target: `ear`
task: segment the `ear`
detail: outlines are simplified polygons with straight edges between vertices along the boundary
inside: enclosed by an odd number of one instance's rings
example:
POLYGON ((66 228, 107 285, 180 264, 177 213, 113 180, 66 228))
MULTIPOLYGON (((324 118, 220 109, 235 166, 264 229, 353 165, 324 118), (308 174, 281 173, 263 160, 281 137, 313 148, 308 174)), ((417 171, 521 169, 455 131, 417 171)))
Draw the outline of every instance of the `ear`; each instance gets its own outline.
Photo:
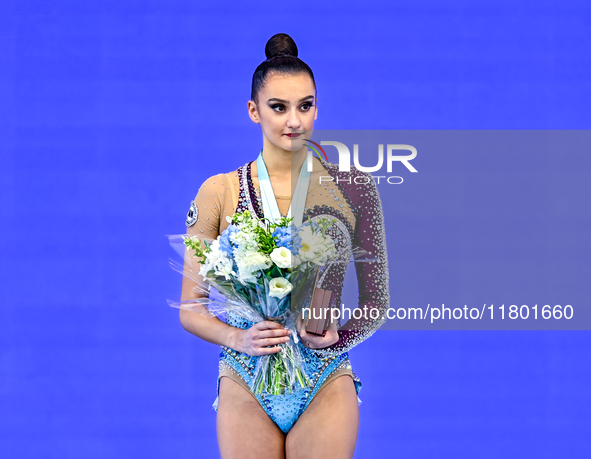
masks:
POLYGON ((247 105, 248 107, 248 112, 249 116, 254 123, 260 124, 260 120, 256 104, 253 100, 249 100, 247 105))

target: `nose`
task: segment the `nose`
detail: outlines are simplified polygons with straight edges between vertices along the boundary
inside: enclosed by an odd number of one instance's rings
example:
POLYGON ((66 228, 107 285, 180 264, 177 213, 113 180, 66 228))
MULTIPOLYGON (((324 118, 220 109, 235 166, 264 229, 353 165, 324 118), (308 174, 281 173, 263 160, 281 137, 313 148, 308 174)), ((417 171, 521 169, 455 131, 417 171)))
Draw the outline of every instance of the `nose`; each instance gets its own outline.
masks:
POLYGON ((289 115, 287 121, 287 127, 293 130, 297 130, 300 129, 301 125, 300 114, 295 106, 291 111, 290 109, 289 115))

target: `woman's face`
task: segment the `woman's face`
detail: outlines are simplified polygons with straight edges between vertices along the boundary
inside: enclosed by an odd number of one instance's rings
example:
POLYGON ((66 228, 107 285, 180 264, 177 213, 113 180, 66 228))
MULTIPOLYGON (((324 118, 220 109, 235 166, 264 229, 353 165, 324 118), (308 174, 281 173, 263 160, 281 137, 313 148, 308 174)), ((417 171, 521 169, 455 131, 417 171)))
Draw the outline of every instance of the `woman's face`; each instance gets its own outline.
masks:
POLYGON ((288 151, 297 151, 301 149, 305 138, 309 139, 312 133, 314 122, 317 118, 316 93, 312 79, 307 74, 302 73, 293 75, 269 74, 258 95, 258 105, 253 101, 249 101, 248 106, 250 116, 253 121, 260 124, 265 139, 265 143, 269 142, 279 148, 288 151), (290 136, 287 134, 299 134, 290 136))

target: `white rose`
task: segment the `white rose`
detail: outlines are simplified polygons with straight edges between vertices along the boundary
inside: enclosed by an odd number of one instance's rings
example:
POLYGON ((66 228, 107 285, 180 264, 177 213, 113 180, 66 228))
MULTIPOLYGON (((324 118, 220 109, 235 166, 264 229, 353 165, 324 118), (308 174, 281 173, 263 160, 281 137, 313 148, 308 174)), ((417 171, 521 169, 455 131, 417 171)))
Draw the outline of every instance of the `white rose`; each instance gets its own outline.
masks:
POLYGON ((280 277, 272 279, 269 283, 270 291, 269 295, 276 298, 281 299, 287 295, 292 289, 292 285, 287 279, 280 277))
POLYGON ((271 252, 270 256, 273 262, 280 268, 291 268, 291 251, 285 247, 277 247, 271 252))

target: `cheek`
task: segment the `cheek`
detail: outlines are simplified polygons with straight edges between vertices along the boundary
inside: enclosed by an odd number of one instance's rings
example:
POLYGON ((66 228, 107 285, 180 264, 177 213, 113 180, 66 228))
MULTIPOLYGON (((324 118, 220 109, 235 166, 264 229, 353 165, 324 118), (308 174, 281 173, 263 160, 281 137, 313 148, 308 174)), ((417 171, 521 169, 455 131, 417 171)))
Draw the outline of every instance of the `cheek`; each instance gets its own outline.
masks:
POLYGON ((265 113, 261 118, 261 125, 266 132, 282 131, 282 124, 278 117, 271 113, 265 113))

